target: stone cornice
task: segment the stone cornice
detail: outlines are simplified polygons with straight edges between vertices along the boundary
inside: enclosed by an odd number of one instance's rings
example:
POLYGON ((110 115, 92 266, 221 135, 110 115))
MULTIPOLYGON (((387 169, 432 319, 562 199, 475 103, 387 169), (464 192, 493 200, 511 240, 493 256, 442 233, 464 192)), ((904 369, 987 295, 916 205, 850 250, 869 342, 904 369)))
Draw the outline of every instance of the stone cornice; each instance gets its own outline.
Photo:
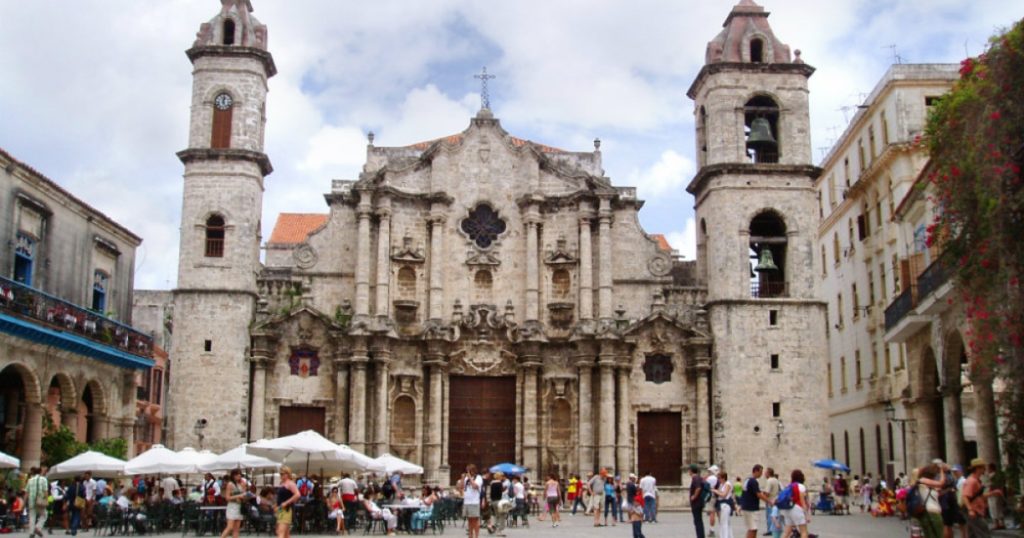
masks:
POLYGON ((222 288, 211 288, 207 289, 199 288, 177 288, 171 291, 174 295, 183 294, 238 294, 247 295, 253 298, 254 300, 258 300, 259 298, 257 293, 249 290, 222 288))
POLYGON ((225 149, 201 148, 189 148, 178 152, 177 155, 183 164, 188 164, 195 161, 202 160, 216 161, 237 160, 249 161, 259 166, 262 174, 265 177, 274 171, 268 156, 264 153, 250 150, 229 148, 225 149))
POLYGON ((268 51, 252 47, 230 46, 200 46, 187 49, 186 54, 192 63, 194 64, 197 59, 206 56, 235 57, 242 58, 246 57, 256 59, 262 63, 266 73, 267 78, 273 77, 277 72, 276 66, 272 56, 268 51))
POLYGON ((723 72, 735 72, 751 74, 797 74, 808 78, 815 72, 815 68, 807 64, 801 63, 757 63, 735 62, 719 62, 704 65, 687 92, 688 97, 696 99, 697 90, 709 76, 723 72))
POLYGON ((712 178, 728 174, 737 175, 760 176, 788 176, 801 175, 806 176, 813 181, 822 173, 822 169, 816 166, 807 165, 769 164, 741 163, 723 163, 702 167, 687 187, 687 192, 695 195, 706 187, 706 183, 712 178))

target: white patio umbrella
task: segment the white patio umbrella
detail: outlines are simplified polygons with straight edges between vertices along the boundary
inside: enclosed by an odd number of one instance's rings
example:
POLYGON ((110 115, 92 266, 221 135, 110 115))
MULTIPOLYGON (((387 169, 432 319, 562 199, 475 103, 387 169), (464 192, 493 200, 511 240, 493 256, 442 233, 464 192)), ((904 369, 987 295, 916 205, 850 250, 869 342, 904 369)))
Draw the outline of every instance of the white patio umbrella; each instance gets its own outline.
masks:
POLYGON ((71 458, 52 467, 47 474, 47 478, 52 479, 70 478, 76 475, 89 471, 98 476, 116 476, 122 474, 127 462, 96 451, 88 451, 71 458))
POLYGON ((18 458, 14 457, 0 451, 0 469, 12 468, 16 468, 20 467, 20 461, 18 458))
POLYGON ((274 439, 257 441, 246 446, 246 453, 271 459, 298 470, 304 469, 307 473, 312 469, 329 472, 360 471, 366 470, 366 464, 372 464, 372 459, 350 448, 336 444, 311 429, 299 433, 274 439))
POLYGON ((410 474, 424 474, 424 468, 406 460, 393 456, 389 452, 375 458, 375 461, 383 465, 386 473, 391 474, 395 473, 410 474))
POLYGON ((242 468, 260 471, 277 470, 281 464, 267 458, 253 455, 246 453, 246 444, 241 445, 218 456, 211 461, 200 466, 200 470, 204 472, 219 472, 226 471, 237 468, 242 468))
POLYGON ((208 450, 198 451, 191 447, 186 447, 176 453, 182 462, 187 463, 191 466, 190 470, 185 472, 192 474, 203 472, 201 467, 213 461, 217 456, 208 450))
POLYGON ((194 462, 185 461, 179 454, 159 444, 155 444, 148 450, 125 463, 124 475, 162 474, 180 474, 197 472, 194 462))

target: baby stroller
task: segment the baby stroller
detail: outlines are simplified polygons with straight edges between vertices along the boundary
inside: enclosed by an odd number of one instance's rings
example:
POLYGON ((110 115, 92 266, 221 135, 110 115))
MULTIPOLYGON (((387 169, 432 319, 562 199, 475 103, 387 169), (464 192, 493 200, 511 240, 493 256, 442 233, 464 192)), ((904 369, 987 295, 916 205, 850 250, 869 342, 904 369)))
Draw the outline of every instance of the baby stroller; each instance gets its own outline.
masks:
POLYGON ((837 513, 835 509, 835 503, 832 495, 827 493, 820 493, 817 498, 817 502, 811 506, 811 511, 812 515, 820 512, 820 513, 832 515, 836 515, 837 513))

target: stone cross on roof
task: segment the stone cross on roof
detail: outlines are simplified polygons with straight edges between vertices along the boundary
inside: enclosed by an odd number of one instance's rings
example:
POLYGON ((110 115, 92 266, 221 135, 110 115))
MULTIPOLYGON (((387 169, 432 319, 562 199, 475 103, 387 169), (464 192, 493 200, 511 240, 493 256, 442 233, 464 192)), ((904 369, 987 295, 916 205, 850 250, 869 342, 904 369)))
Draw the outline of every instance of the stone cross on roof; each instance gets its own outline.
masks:
POLYGON ((497 76, 488 74, 487 71, 486 66, 483 66, 481 74, 474 75, 474 78, 481 80, 481 110, 490 110, 490 106, 488 88, 488 80, 497 78, 495 77, 497 76))

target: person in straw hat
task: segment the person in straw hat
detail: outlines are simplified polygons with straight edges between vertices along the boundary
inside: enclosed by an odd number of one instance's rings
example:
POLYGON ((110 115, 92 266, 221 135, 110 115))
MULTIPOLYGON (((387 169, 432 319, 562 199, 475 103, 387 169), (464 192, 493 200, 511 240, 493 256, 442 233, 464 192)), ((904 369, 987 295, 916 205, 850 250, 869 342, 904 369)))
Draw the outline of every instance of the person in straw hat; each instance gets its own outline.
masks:
POLYGON ((967 525, 969 536, 974 537, 987 537, 991 535, 989 527, 985 517, 987 506, 987 499, 992 496, 1002 495, 1000 490, 986 491, 982 484, 981 479, 986 470, 987 462, 981 458, 975 458, 970 462, 969 475, 962 489, 963 502, 967 509, 968 521, 967 525))

